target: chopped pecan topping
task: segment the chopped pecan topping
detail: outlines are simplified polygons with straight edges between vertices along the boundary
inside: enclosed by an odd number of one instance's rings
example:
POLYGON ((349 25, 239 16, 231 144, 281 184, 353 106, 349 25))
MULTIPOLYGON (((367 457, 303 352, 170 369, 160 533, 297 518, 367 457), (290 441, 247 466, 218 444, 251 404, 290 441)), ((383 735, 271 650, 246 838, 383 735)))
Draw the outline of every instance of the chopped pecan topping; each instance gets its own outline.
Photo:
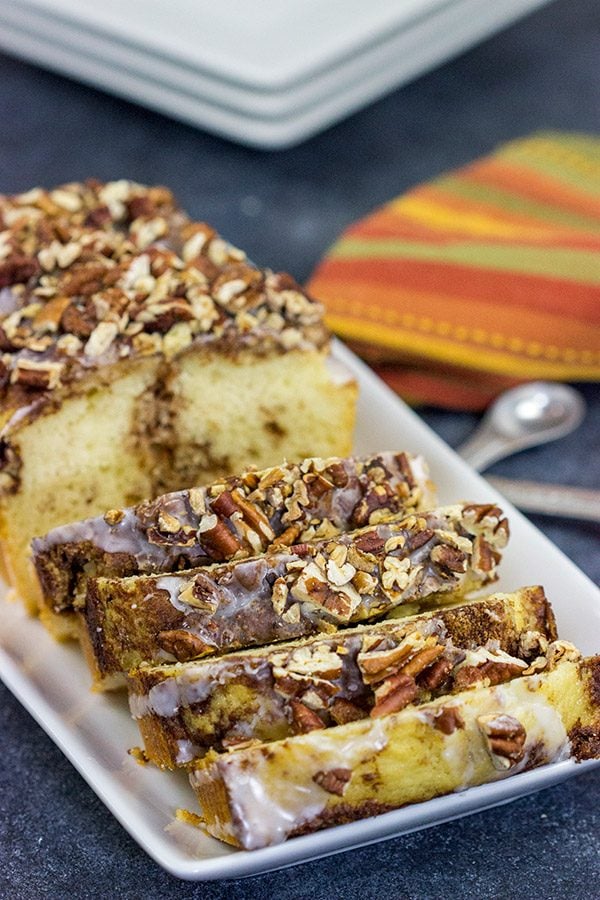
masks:
MULTIPOLYGON (((49 192, 39 189, 15 196, 0 195, 0 288, 11 288, 18 299, 13 310, 3 317, 3 351, 12 355, 8 366, 15 369, 23 353, 44 353, 44 361, 56 362, 69 355, 68 378, 74 380, 93 365, 102 365, 105 352, 110 349, 112 358, 162 353, 167 360, 186 349, 200 335, 240 346, 293 347, 303 343, 322 347, 328 336, 322 324, 322 307, 296 285, 288 287, 286 279, 251 265, 241 251, 224 241, 204 223, 191 223, 164 188, 147 188, 125 180, 103 184, 91 180, 83 184, 69 184, 49 192), (67 352, 64 337, 87 341, 85 352, 71 342, 67 352), (37 310, 26 312, 35 303, 37 310)), ((52 390, 55 384, 43 384, 29 376, 29 390, 52 390)), ((313 485, 315 493, 324 488, 320 475, 313 485)), ((2 388, 6 394, 16 382, 15 378, 2 388)))
POLYGON ((354 509, 352 516, 352 524, 358 528, 368 525, 370 521, 375 518, 374 514, 379 512, 386 511, 390 513, 399 506, 393 492, 389 485, 377 485, 368 492, 357 504, 354 509))
POLYGON ((415 486, 415 482, 414 477, 410 463, 406 453, 396 454, 395 459, 407 483, 411 488, 415 486))
POLYGON ((226 525, 215 518, 215 522, 213 526, 204 530, 199 533, 199 538, 203 547, 212 558, 218 561, 231 559, 236 553, 242 549, 242 544, 238 538, 232 533, 226 525))
POLYGON ((365 711, 355 704, 345 698, 337 697, 331 704, 329 708, 329 712, 333 720, 337 725, 341 725, 364 718, 366 714, 365 711))
POLYGON ((403 591, 407 586, 409 582, 410 559, 406 558, 402 559, 390 555, 385 558, 383 564, 382 584, 384 589, 391 592, 403 591))
POLYGON ((308 602, 321 607, 332 616, 343 621, 349 621, 357 601, 360 601, 360 595, 356 594, 355 598, 350 595, 351 585, 346 585, 336 590, 326 581, 324 575, 313 561, 306 564, 295 585, 294 592, 299 600, 308 602))
POLYGON ((273 540, 275 536, 268 519, 258 506, 250 503, 244 498, 240 491, 234 490, 231 494, 232 499, 239 509, 245 522, 260 536, 263 541, 269 542, 273 540))
POLYGON ((160 545, 189 547, 197 543, 197 536, 195 528, 180 521, 177 517, 172 515, 165 506, 160 506, 156 500, 148 509, 140 513, 140 517, 147 522, 146 533, 149 543, 160 545))
POLYGON ((469 517, 476 523, 481 523, 485 518, 498 521, 502 518, 502 510, 497 506, 493 504, 468 504, 463 508, 464 515, 469 517))
POLYGON ((365 553, 374 554, 380 553, 383 549, 385 545, 385 539, 381 538, 375 530, 363 534, 358 537, 355 542, 356 547, 361 551, 365 553))
POLYGON ((406 543, 406 551, 411 552, 423 546, 427 543, 434 537, 434 532, 430 529, 426 528, 409 536, 406 543))
POLYGON ((274 581, 272 586, 271 601, 276 615, 281 616, 284 612, 287 600, 289 594, 289 590, 284 578, 280 577, 274 581))
POLYGON ((304 542, 302 543, 292 544, 290 547, 290 552, 299 557, 304 557, 312 555, 315 549, 309 544, 304 542))
POLYGON ((470 666, 466 665, 461 667, 456 673, 454 677, 455 688, 464 689, 469 687, 484 680, 488 681, 490 685, 497 685, 508 681, 512 678, 523 673, 525 666, 510 662, 500 661, 488 660, 478 665, 470 666))
POLYGON ((72 334, 78 337, 88 339, 97 324, 96 312, 91 301, 88 299, 82 307, 76 302, 69 302, 69 305, 65 308, 61 318, 61 325, 64 331, 72 334))
POLYGON ((301 609, 299 603, 294 603, 283 613, 281 617, 283 621, 289 624, 296 624, 300 622, 301 618, 301 609))
POLYGON ((209 613, 213 613, 219 608, 220 598, 218 592, 210 579, 200 574, 179 593, 178 598, 181 602, 193 607, 209 613))
POLYGON ((325 727, 321 719, 318 714, 299 701, 295 700, 290 700, 290 707, 293 727, 296 733, 306 733, 313 730, 322 729, 325 727))
POLYGON ((208 654, 214 652, 215 648, 204 642, 200 637, 182 629, 159 632, 157 639, 160 648, 171 654, 180 662, 185 662, 208 654))
POLYGON ((473 564, 474 568, 486 573, 493 572, 500 560, 500 554, 492 548, 488 541, 482 535, 478 535, 474 541, 473 564))
POLYGON ((375 705, 371 711, 370 716, 375 718, 399 711, 415 700, 418 694, 418 690, 414 678, 401 672, 384 683, 385 693, 377 698, 375 705))
POLYGON ((40 269, 38 261, 25 256, 13 255, 10 259, 0 262, 0 289, 14 284, 25 283, 39 273, 40 269))
POLYGON ((313 781, 329 793, 339 796, 343 796, 348 783, 351 779, 352 775, 352 770, 345 768, 336 768, 325 771, 319 771, 313 776, 313 781))
POLYGON ((307 485, 309 495, 316 500, 332 490, 334 486, 332 482, 328 480, 318 473, 308 473, 304 476, 304 480, 307 485))
POLYGON ((349 563, 344 563, 340 566, 333 557, 327 562, 327 575, 330 582, 337 586, 342 586, 349 583, 353 578, 356 573, 356 569, 349 563))
MULTIPOLYGON (((285 654, 276 654, 272 658, 272 663, 274 667, 274 673, 278 677, 280 672, 297 675, 310 680, 314 678, 329 680, 338 678, 342 670, 342 659, 326 644, 317 643, 311 646, 301 646, 285 654)), ((331 693, 328 687, 327 694, 331 693)))
POLYGON ((443 657, 436 661, 418 675, 418 683, 421 688, 432 691, 437 689, 448 677, 453 668, 453 663, 449 658, 443 657))
POLYGON ((465 553, 458 549, 446 544, 439 544, 432 549, 430 555, 431 560, 442 568, 454 573, 455 572, 461 573, 465 571, 467 566, 467 558, 465 553))
POLYGON ((232 495, 230 491, 225 490, 216 497, 211 503, 212 510, 219 516, 230 517, 234 512, 239 511, 240 508, 233 499, 232 495))
POLYGON ((419 651, 406 663, 401 667, 404 674, 416 677, 428 667, 442 656, 444 652, 444 646, 437 643, 437 645, 426 647, 419 651))
POLYGON ((369 595, 375 593, 377 586, 377 579, 365 571, 357 571, 352 580, 352 584, 361 595, 369 595))
POLYGON ((287 527, 282 533, 277 536, 275 543, 287 546, 294 545, 301 532, 301 528, 299 524, 294 524, 287 527))
POLYGON ((332 482, 335 487, 345 487, 348 482, 348 475, 342 463, 338 462, 335 462, 328 465, 324 472, 328 479, 332 482))
POLYGON ((44 362, 27 359, 20 359, 12 372, 11 381, 27 389, 40 390, 48 390, 60 385, 61 381, 61 375, 63 368, 62 364, 50 361, 44 362))
POLYGON ((396 671, 400 666, 414 651, 413 645, 407 642, 387 650, 380 651, 376 650, 358 653, 357 662, 365 684, 373 684, 385 679, 396 671))
POLYGON ((502 770, 514 767, 517 763, 523 759, 525 750, 526 732, 522 724, 515 717, 505 714, 480 716, 477 721, 486 742, 487 747, 495 767, 502 770))
POLYGON ((458 729, 464 728, 464 721, 457 707, 451 706, 441 708, 441 710, 434 715, 433 726, 444 734, 449 735, 458 729))

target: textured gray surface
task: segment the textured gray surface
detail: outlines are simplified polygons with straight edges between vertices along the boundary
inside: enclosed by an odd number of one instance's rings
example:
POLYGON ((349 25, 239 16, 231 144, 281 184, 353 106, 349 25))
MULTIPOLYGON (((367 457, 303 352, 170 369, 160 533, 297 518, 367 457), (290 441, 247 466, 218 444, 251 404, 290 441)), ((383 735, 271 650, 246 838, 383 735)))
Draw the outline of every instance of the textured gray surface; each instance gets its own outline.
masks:
MULTIPOLYGON (((2 56, 0 65, 0 190, 10 192, 94 175, 102 179, 129 176, 141 181, 169 183, 192 214, 209 220, 260 263, 291 270, 302 280, 344 226, 410 185, 485 153, 502 141, 539 129, 559 128, 600 133, 600 6, 596 0, 560 0, 477 48, 296 149, 275 154, 246 150, 2 56)), ((147 858, 81 780, 63 756, 5 689, 0 686, 0 745, 3 757, 0 784, 0 896, 4 898, 75 897, 164 898, 168 897, 237 898, 450 898, 600 898, 599 804, 600 772, 595 772, 516 803, 454 823, 283 872, 225 884, 193 885, 175 881, 147 858)), ((591 411, 582 429, 561 443, 526 452, 496 465, 496 473, 600 487, 600 391, 588 385, 584 390, 591 411)), ((539 518, 534 521, 589 575, 600 583, 599 527, 539 518)), ((428 409, 424 418, 454 446, 461 442, 477 419, 428 409)))

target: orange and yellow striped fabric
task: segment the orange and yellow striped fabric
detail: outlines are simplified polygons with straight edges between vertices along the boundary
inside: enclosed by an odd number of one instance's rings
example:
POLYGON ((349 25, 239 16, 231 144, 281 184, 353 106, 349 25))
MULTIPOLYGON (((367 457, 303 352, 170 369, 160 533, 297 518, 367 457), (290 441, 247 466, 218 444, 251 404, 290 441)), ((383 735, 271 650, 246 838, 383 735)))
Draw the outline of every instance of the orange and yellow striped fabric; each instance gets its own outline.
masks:
POLYGON ((485 158, 408 192, 349 228, 326 255, 307 286, 313 295, 325 301, 330 326, 381 373, 382 377, 410 402, 468 409, 482 409, 500 390, 529 379, 600 380, 600 137, 549 133, 511 142, 485 158))

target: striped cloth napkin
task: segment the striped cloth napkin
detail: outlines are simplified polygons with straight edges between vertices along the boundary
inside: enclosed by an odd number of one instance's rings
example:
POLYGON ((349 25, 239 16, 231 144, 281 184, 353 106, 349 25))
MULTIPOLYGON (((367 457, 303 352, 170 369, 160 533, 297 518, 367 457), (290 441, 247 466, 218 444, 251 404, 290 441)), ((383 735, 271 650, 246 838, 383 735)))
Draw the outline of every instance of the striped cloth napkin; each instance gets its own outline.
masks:
POLYGON ((329 324, 409 402, 475 410, 484 408, 500 390, 530 379, 600 380, 600 138, 550 132, 509 143, 488 157, 412 190, 347 229, 320 264, 307 287, 326 304, 329 324))

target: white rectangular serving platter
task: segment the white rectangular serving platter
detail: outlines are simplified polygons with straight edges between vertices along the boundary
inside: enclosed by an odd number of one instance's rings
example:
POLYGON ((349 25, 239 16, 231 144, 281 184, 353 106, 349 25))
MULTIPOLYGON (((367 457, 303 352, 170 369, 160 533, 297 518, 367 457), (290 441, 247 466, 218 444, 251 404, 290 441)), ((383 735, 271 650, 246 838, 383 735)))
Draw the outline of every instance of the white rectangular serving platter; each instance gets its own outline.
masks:
MULTIPOLYGON (((435 825, 506 802, 559 782, 600 764, 597 760, 579 765, 567 760, 500 781, 390 812, 384 815, 292 839, 286 843, 252 852, 234 850, 205 835, 201 830, 175 820, 176 808, 196 809, 194 797, 183 773, 162 773, 150 766, 140 766, 126 751, 141 742, 123 695, 91 694, 88 670, 76 645, 57 644, 38 621, 27 616, 18 602, 7 600, 5 591, 0 603, 0 677, 43 728, 136 841, 163 867, 178 877, 194 880, 226 879, 262 873, 435 825)), ((441 502, 471 501, 500 501, 510 520, 512 535, 502 566, 498 590, 511 590, 527 584, 543 584, 554 608, 561 637, 576 643, 586 655, 600 650, 600 590, 543 535, 475 473, 366 367, 346 348, 336 342, 335 357, 353 373, 360 385, 355 451, 361 453, 393 448, 425 454, 439 488, 441 502)))
MULTIPOLYGON (((180 119, 250 145, 272 149, 284 147, 302 140, 405 82, 462 51, 548 0, 498 0, 492 6, 485 0, 416 0, 402 7, 402 16, 387 3, 363 6, 360 17, 347 16, 346 52, 330 39, 339 38, 343 29, 321 29, 322 23, 310 17, 310 5, 289 4, 308 35, 311 29, 327 39, 322 46, 318 67, 286 17, 266 15, 260 41, 268 40, 280 49, 293 36, 294 49, 303 48, 296 62, 312 66, 279 84, 276 78, 278 57, 266 52, 259 61, 270 69, 264 84, 227 77, 213 67, 205 65, 204 52, 220 47, 210 36, 219 25, 209 16, 200 40, 189 42, 189 54, 176 53, 168 45, 169 31, 154 30, 152 41, 146 27, 152 17, 140 24, 127 3, 112 11, 111 27, 101 27, 87 12, 108 12, 102 7, 53 0, 0 0, 0 46, 29 60, 67 74, 180 119), (116 29, 115 15, 126 16, 122 29, 116 29)), ((256 45, 243 37, 239 22, 226 35, 243 46, 243 51, 222 56, 235 68, 246 52, 256 53, 256 45)), ((188 38, 199 28, 199 14, 189 20, 188 38)), ((159 2, 152 5, 155 14, 162 8, 159 2)), ((327 6, 329 17, 336 8, 327 6)))

